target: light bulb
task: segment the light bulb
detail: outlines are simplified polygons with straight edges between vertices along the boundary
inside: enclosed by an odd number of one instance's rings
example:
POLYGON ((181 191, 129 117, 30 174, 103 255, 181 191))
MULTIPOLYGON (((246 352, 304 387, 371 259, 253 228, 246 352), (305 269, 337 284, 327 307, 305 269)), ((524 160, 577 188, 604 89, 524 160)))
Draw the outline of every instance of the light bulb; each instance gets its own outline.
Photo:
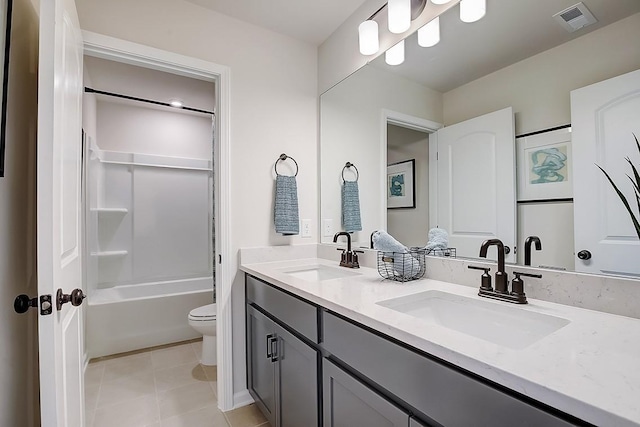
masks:
POLYGON ((411 0, 389 0, 387 5, 388 9, 388 27, 390 32, 397 34, 403 33, 408 30, 411 24, 411 0))
POLYGON ((440 29, 439 16, 434 19, 422 27, 418 31, 418 44, 422 47, 431 47, 436 45, 440 40, 440 29))
POLYGON ((460 0, 460 18, 463 22, 470 23, 475 22, 479 20, 486 15, 486 0, 460 0))
POLYGON ((376 21, 368 20, 361 23, 358 29, 359 31, 359 47, 361 55, 372 55, 378 52, 379 48, 378 29, 378 25, 376 21))
POLYGON ((392 47, 388 49, 385 53, 385 62, 389 65, 401 65, 404 61, 404 39, 392 47))
POLYGON ((432 3, 435 4, 439 5, 448 3, 451 0, 431 0, 432 3))

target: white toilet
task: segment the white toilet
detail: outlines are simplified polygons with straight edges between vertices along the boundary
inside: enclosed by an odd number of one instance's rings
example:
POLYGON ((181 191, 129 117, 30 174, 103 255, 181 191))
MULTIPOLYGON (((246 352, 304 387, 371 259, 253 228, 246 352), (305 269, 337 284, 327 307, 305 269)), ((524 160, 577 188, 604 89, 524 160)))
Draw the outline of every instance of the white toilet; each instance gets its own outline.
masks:
POLYGON ((216 303, 194 308, 189 314, 188 318, 190 326, 203 335, 203 344, 201 360, 201 364, 206 365, 217 365, 216 340, 216 303))

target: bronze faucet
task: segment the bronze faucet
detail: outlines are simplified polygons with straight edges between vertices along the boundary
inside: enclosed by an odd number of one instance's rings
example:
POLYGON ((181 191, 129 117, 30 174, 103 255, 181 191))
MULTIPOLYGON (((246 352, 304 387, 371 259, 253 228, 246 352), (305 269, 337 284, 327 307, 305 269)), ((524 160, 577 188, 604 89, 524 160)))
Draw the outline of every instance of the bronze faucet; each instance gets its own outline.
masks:
POLYGON ((358 256, 357 253, 364 253, 361 251, 352 251, 351 246, 351 235, 347 232, 337 232, 333 238, 333 242, 336 243, 339 236, 343 235, 347 237, 347 250, 337 249, 342 251, 340 266, 351 268, 359 268, 358 256))
POLYGON ((494 245, 497 246, 498 254, 498 268, 495 274, 495 292, 505 294, 503 293, 508 293, 508 279, 507 274, 505 271, 505 252, 504 245, 500 239, 488 239, 483 242, 481 246, 479 256, 485 258, 487 257, 487 251, 489 247, 494 245))
POLYGON ((531 266, 531 247, 532 243, 535 243, 535 249, 539 251, 542 250, 542 247, 540 239, 538 236, 530 236, 525 239, 524 262, 524 266, 531 266))
POLYGON ((498 254, 498 269, 495 275, 495 279, 496 283, 495 290, 491 288, 491 277, 489 274, 489 268, 473 266, 467 266, 471 269, 483 270, 483 274, 481 278, 481 286, 477 295, 484 297, 506 301, 518 304, 527 304, 527 299, 524 290, 524 283, 520 276, 537 278, 541 278, 541 275, 528 273, 514 272, 515 277, 512 283, 512 291, 509 293, 508 286, 509 282, 505 268, 505 248, 503 243, 498 239, 489 239, 482 243, 480 251, 480 257, 486 258, 488 248, 493 245, 497 246, 498 254))

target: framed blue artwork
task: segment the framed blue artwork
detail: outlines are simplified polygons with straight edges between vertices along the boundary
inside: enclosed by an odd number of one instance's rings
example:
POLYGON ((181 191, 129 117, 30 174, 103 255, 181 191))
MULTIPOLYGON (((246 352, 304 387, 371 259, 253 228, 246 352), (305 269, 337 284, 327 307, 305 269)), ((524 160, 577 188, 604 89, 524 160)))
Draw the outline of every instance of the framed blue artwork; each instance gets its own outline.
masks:
POLYGON ((415 164, 415 159, 409 160, 388 165, 387 170, 386 190, 387 194, 387 209, 402 208, 415 208, 415 176, 414 172, 415 164))

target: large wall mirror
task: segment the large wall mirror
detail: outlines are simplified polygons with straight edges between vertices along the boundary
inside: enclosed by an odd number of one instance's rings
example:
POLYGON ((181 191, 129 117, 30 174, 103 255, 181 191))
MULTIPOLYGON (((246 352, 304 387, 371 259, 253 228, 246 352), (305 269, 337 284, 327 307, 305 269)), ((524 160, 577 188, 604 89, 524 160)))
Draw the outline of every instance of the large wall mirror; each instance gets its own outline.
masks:
MULTIPOLYGON (((598 22, 570 33, 552 15, 576 4, 576 0, 487 0, 487 16, 471 25, 461 22, 457 5, 440 16, 441 41, 432 48, 419 48, 416 33, 405 38, 405 62, 397 66, 386 65, 383 54, 321 95, 321 241, 327 244, 341 227, 341 192, 343 169, 347 161, 357 166, 362 229, 352 235, 358 246, 369 247, 370 233, 383 228, 407 246, 425 246, 429 228, 446 224, 449 235, 465 235, 472 244, 457 240, 457 257, 478 258, 480 240, 493 234, 510 245, 509 263, 525 263, 524 242, 528 236, 539 236, 543 250, 537 251, 533 240, 530 265, 563 270, 631 275, 640 278, 640 244, 628 214, 594 162, 613 170, 615 181, 627 180, 624 159, 628 155, 638 166, 640 159, 632 134, 640 135, 640 114, 622 124, 617 118, 633 114, 619 110, 601 114, 627 148, 591 160, 580 154, 588 135, 576 134, 572 91, 629 74, 632 86, 640 75, 640 3, 636 0, 582 0, 598 22), (387 206, 387 166, 413 159, 415 207, 391 209, 387 206), (504 157, 495 156, 493 142, 446 145, 446 138, 463 141, 466 129, 474 129, 480 121, 502 120, 510 139, 504 157), (585 233, 575 227, 598 228, 586 220, 588 211, 603 211, 616 230, 608 232, 624 245, 621 257, 606 249, 607 236, 595 236, 602 249, 592 248, 578 239, 585 233), (590 191, 601 198, 596 206, 573 201, 592 178, 600 181, 590 191), (598 259, 615 257, 621 260, 615 268, 598 266, 598 259), (447 197, 456 192, 465 196, 454 204, 447 197), (500 200, 486 207, 482 200, 493 197, 500 200), (589 259, 577 258, 582 249, 589 250, 589 259), (465 160, 454 164, 453 158, 465 160)), ((637 95, 624 94, 627 111, 640 111, 640 88, 637 95)))
POLYGON ((0 177, 4 177, 5 169, 5 150, 7 106, 7 96, 9 72, 9 62, 11 27, 12 5, 12 0, 0 0, 0 53, 3 61, 0 65, 0 80, 1 84, 0 89, 0 164, 0 177))

